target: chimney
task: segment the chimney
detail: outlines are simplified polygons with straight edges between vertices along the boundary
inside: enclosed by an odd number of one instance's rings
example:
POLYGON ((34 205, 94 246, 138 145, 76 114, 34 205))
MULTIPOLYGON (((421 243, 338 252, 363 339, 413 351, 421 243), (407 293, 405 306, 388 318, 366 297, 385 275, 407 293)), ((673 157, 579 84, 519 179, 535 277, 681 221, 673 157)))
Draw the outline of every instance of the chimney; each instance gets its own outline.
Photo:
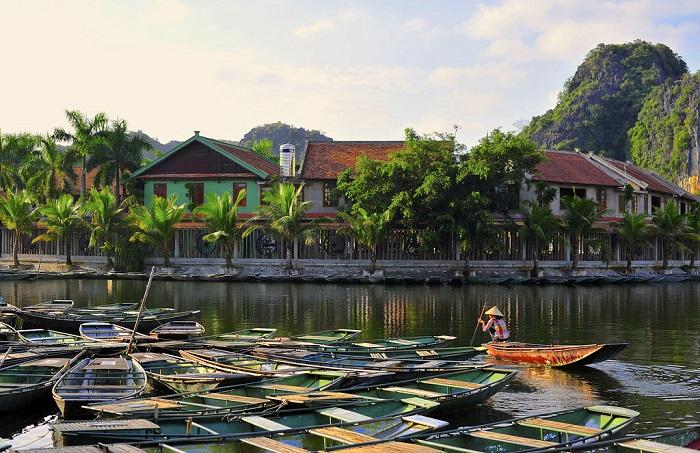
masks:
POLYGON ((198 137, 200 135, 200 131, 199 130, 195 130, 194 133, 195 137, 198 137))
POLYGON ((295 158, 295 145, 287 143, 280 146, 280 175, 283 177, 290 177, 295 176, 295 169, 296 165, 295 158))

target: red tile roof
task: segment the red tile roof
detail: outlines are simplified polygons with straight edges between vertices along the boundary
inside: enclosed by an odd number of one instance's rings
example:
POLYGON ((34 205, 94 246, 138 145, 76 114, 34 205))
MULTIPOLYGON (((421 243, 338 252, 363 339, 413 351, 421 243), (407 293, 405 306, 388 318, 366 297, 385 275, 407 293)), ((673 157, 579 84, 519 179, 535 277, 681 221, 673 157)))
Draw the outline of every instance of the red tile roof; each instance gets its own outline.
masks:
POLYGON ((269 161, 258 154, 246 148, 229 143, 213 139, 208 139, 216 144, 217 146, 241 160, 258 169, 263 171, 271 176, 279 176, 280 170, 279 165, 270 161, 269 161))
POLYGON ((404 141, 364 141, 360 142, 348 141, 333 141, 331 142, 309 142, 305 150, 301 172, 301 177, 307 179, 336 179, 339 173, 346 169, 355 165, 358 158, 363 155, 374 160, 387 161, 391 153, 401 150, 404 146, 404 141))
POLYGON ((629 163, 611 159, 606 159, 607 162, 624 171, 632 177, 648 184, 647 191, 659 192, 660 193, 676 195, 691 199, 695 199, 696 198, 680 187, 664 179, 660 176, 648 170, 642 169, 634 165, 629 163))
POLYGON ((607 186, 620 187, 621 183, 603 171, 589 160, 579 153, 575 152, 545 150, 546 159, 538 164, 532 180, 563 184, 574 184, 600 186, 607 186))

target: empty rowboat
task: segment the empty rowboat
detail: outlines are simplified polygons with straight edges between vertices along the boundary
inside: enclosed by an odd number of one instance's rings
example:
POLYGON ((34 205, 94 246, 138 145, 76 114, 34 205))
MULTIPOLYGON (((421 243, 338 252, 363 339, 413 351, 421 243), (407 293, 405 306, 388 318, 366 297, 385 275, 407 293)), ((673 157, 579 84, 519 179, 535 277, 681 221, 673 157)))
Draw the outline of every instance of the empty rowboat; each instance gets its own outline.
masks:
POLYGON ((361 330, 351 329, 344 329, 336 329, 305 334, 289 337, 293 341, 315 343, 322 344, 343 342, 348 341, 357 336, 362 332, 361 330))
POLYGON ((571 367, 588 365, 606 360, 616 355, 626 348, 629 344, 623 343, 576 345, 546 345, 512 342, 492 342, 483 345, 489 355, 505 361, 555 367, 571 367))
POLYGON ((0 369, 0 411, 4 412, 25 409, 31 404, 50 394, 51 389, 54 384, 70 367, 73 362, 72 358, 60 358, 43 358, 26 361, 22 363, 0 369))
POLYGON ((155 338, 138 333, 134 334, 133 330, 113 324, 104 322, 89 322, 80 325, 79 330, 80 336, 86 339, 99 342, 122 343, 129 343, 133 337, 135 341, 151 341, 155 338))
POLYGON ((69 417, 79 413, 82 405, 104 401, 110 401, 136 397, 140 396, 145 391, 147 380, 145 372, 139 363, 125 356, 116 357, 101 357, 81 360, 58 380, 53 387, 53 397, 64 417, 69 417))
POLYGON ((589 407, 521 418, 473 427, 459 429, 439 434, 416 441, 421 444, 436 448, 446 452, 481 452, 504 451, 512 452, 521 451, 541 451, 567 447, 622 436, 633 424, 640 413, 629 409, 610 406, 593 406, 589 407))
POLYGON ((329 344, 310 344, 303 342, 282 342, 277 345, 272 346, 293 347, 299 346, 304 349, 311 350, 317 350, 325 352, 348 353, 357 353, 375 351, 387 351, 414 350, 420 348, 428 348, 440 346, 454 340, 458 337, 444 335, 428 336, 397 338, 392 338, 368 340, 359 342, 336 342, 329 344))
POLYGON ((147 352, 130 354, 131 358, 137 361, 143 368, 147 375, 153 382, 155 388, 168 392, 183 393, 191 393, 212 390, 218 387, 249 382, 260 379, 259 375, 241 372, 228 372, 208 366, 198 364, 180 357, 165 354, 147 352))
POLYGON ((190 320, 183 320, 179 321, 172 321, 165 324, 154 329, 150 332, 150 336, 154 337, 160 340, 164 339, 169 340, 180 340, 201 337, 205 335, 205 328, 198 322, 190 320))

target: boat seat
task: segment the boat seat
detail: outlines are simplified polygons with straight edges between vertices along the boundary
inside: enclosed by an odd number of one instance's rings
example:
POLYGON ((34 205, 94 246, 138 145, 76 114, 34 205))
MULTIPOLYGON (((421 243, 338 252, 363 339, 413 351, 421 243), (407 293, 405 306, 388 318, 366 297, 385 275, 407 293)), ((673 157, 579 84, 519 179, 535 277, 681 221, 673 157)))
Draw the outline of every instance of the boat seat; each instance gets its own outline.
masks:
POLYGON ((418 368, 437 368, 441 367, 446 364, 446 361, 442 360, 431 360, 433 361, 428 361, 420 363, 415 366, 418 368))
POLYGON ((371 365, 374 367, 379 368, 385 368, 392 367, 398 365, 402 363, 400 360, 389 360, 387 361, 378 362, 371 365))
POLYGON ((278 453, 307 453, 308 450, 290 445, 273 439, 262 437, 257 437, 255 438, 242 438, 241 442, 261 449, 267 452, 278 453))
POLYGON ((442 428, 449 425, 449 423, 445 421, 421 415, 414 415, 410 416, 406 416, 402 417, 402 420, 436 429, 442 428))
POLYGON ((639 439, 626 442, 622 442, 620 445, 630 449, 640 451, 652 453, 689 453, 693 452, 697 453, 697 450, 673 445, 665 444, 646 439, 639 439))
POLYGON ((362 422, 372 420, 372 418, 352 411, 337 407, 330 407, 332 408, 327 408, 317 411, 319 414, 340 420, 344 422, 353 422, 351 423, 362 422))
POLYGON ((259 398, 243 396, 235 395, 220 393, 207 393, 201 396, 217 400, 221 400, 241 403, 248 404, 261 404, 269 402, 269 400, 263 398, 259 398))
POLYGON ((388 359, 388 356, 384 353, 378 352, 374 352, 376 353, 371 353, 369 354, 371 358, 377 358, 384 359, 388 359))
POLYGON ((417 345, 420 343, 415 341, 410 340, 398 339, 390 339, 386 342, 400 345, 404 345, 408 346, 417 345))
POLYGON ((310 335, 306 336, 302 336, 296 338, 298 339, 303 340, 308 340, 327 341, 331 341, 335 340, 335 338, 326 336, 321 336, 310 335))
POLYGON ((291 428, 282 424, 266 418, 261 416, 245 416, 240 418, 245 422, 268 431, 274 431, 287 430, 291 429, 291 428))
POLYGON ((522 445, 534 448, 548 448, 557 445, 556 443, 542 440, 512 435, 491 431, 473 431, 475 432, 468 433, 473 437, 481 438, 518 445, 522 445))
POLYGON ((300 386, 296 386, 280 384, 263 384, 256 387, 265 389, 274 390, 279 390, 292 392, 296 393, 300 393, 307 392, 312 389, 306 387, 300 386))
POLYGON ((372 442, 379 440, 377 438, 358 433, 345 429, 337 427, 327 427, 323 428, 310 429, 309 432, 315 435, 337 441, 338 442, 349 444, 354 444, 372 442))
POLYGON ((585 437, 598 434, 601 430, 595 428, 574 424, 539 418, 532 418, 518 421, 518 425, 536 428, 558 431, 569 434, 572 434, 585 437))
POLYGON ((322 391, 320 392, 297 394, 287 394, 269 397, 270 399, 293 403, 302 403, 325 400, 335 400, 362 399, 363 397, 347 393, 326 391, 322 391))
POLYGON ((435 398, 440 397, 445 395, 442 393, 435 392, 419 389, 414 388, 392 387, 388 387, 383 389, 384 390, 393 392, 413 395, 421 397, 430 398, 435 398))
POLYGON ((420 350, 416 351, 417 355, 421 357, 426 357, 439 355, 438 354, 436 351, 432 350, 420 350))
POLYGON ((353 345, 358 346, 365 348, 378 348, 385 347, 384 345, 366 342, 360 342, 358 343, 352 343, 353 345))
POLYGON ((456 388, 469 389, 476 389, 482 387, 482 385, 470 382, 454 380, 443 378, 430 378, 432 379, 422 380, 419 382, 426 384, 437 385, 456 388))

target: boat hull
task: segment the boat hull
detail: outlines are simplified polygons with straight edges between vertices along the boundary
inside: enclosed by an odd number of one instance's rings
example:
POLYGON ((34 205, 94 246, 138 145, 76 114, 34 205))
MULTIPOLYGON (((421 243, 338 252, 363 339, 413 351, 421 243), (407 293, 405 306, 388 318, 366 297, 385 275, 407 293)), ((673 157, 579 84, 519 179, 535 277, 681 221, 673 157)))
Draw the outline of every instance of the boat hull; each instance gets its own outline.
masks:
POLYGON ((627 347, 627 343, 596 344, 582 345, 544 345, 504 342, 502 343, 488 343, 483 345, 489 355, 505 361, 543 366, 558 367, 573 367, 589 365, 606 360, 618 354, 627 347))
MULTIPOLYGON (((51 329, 63 332, 72 332, 77 333, 81 324, 89 322, 109 322, 133 330, 136 322, 136 318, 129 318, 125 319, 92 317, 88 315, 72 319, 50 316, 37 312, 24 310, 19 313, 25 325, 37 328, 51 329)), ((197 310, 193 311, 174 313, 170 313, 156 317, 143 317, 138 324, 138 332, 147 333, 164 323, 174 320, 179 320, 190 319, 200 312, 197 310)))

